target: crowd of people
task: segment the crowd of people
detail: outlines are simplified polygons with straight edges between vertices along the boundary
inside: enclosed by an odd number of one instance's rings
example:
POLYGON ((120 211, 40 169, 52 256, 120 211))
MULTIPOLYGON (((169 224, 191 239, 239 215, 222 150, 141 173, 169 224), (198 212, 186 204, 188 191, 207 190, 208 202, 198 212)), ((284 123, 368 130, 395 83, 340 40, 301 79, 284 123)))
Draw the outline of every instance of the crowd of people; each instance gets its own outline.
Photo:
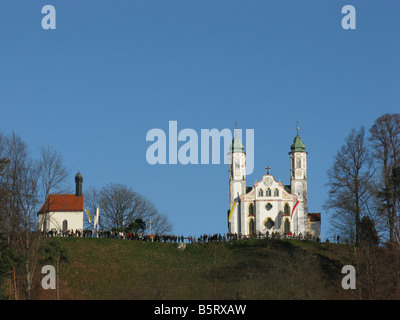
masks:
POLYGON ((130 240, 143 241, 162 242, 185 243, 199 243, 220 242, 240 240, 251 239, 274 238, 275 239, 292 239, 307 240, 320 241, 320 238, 313 238, 309 235, 303 236, 301 233, 297 235, 291 233, 286 235, 282 234, 277 231, 270 233, 269 232, 263 233, 260 232, 249 235, 244 235, 240 233, 227 233, 222 235, 220 234, 203 234, 199 236, 189 236, 165 234, 145 234, 141 232, 125 232, 116 230, 102 231, 97 231, 89 229, 80 229, 72 230, 70 229, 65 231, 53 229, 46 233, 46 237, 88 237, 109 238, 130 240))
POLYGON ((227 237, 226 235, 216 234, 211 235, 209 234, 204 234, 198 237, 194 236, 189 236, 165 234, 145 234, 141 232, 126 232, 115 230, 101 231, 97 231, 89 229, 78 229, 74 230, 70 229, 65 231, 52 229, 45 234, 48 237, 88 237, 109 238, 131 240, 144 241, 163 242, 186 243, 200 243, 207 242, 226 241, 227 237))
POLYGON ((228 240, 232 240, 253 239, 271 238, 276 239, 290 239, 307 240, 311 240, 319 242, 321 240, 317 237, 312 237, 312 236, 308 234, 303 236, 300 232, 297 236, 295 233, 283 234, 277 231, 269 233, 267 230, 265 234, 260 231, 258 233, 254 233, 249 235, 242 235, 240 232, 239 234, 235 233, 234 234, 230 233, 229 232, 227 236, 228 240))

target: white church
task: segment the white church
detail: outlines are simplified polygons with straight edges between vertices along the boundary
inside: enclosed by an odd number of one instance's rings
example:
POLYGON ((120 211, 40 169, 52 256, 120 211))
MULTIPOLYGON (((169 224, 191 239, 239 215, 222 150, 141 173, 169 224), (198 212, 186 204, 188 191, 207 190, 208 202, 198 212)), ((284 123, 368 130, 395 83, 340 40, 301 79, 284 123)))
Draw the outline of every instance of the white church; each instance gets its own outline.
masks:
POLYGON ((276 232, 282 235, 303 236, 309 236, 315 240, 320 240, 320 213, 309 213, 307 195, 307 154, 305 146, 298 133, 299 129, 297 126, 297 133, 291 146, 289 154, 290 160, 290 185, 284 185, 269 173, 269 167, 267 167, 267 174, 263 176, 259 182, 250 187, 246 187, 246 155, 241 141, 236 132, 231 145, 229 154, 229 170, 230 178, 229 182, 230 200, 230 209, 228 213, 228 227, 230 233, 246 235, 256 234, 260 232, 264 235, 276 232))
POLYGON ((68 230, 83 230, 83 224, 84 197, 82 193, 83 176, 79 171, 75 176, 76 192, 75 194, 53 194, 49 195, 45 202, 37 213, 38 217, 39 229, 42 232, 47 232, 51 231, 64 232, 68 230))

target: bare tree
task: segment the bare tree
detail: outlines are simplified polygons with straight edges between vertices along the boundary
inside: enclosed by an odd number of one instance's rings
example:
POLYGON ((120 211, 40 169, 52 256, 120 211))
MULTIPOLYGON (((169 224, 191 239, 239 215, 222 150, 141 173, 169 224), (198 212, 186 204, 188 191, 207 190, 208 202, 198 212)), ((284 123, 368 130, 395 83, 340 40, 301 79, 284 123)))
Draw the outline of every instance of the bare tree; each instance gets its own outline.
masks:
POLYGON ((157 209, 152 202, 147 199, 124 184, 111 184, 105 186, 99 191, 91 186, 85 194, 85 207, 89 208, 89 212, 95 212, 98 205, 100 208, 100 226, 104 229, 109 230, 114 229, 122 229, 137 219, 141 219, 146 222, 146 232, 148 229, 148 222, 151 217, 152 221, 152 231, 160 233, 171 231, 171 226, 166 215, 159 213, 157 209))
POLYGON ((400 165, 400 114, 385 114, 376 119, 373 125, 369 130, 371 135, 369 139, 372 145, 377 164, 380 168, 378 182, 375 188, 376 192, 375 195, 378 201, 379 206, 378 211, 386 223, 389 233, 389 240, 393 243, 395 236, 399 241, 399 213, 398 184, 395 178, 395 174, 400 165))
POLYGON ((2 232, 8 236, 10 245, 23 260, 23 273, 22 275, 27 299, 31 298, 32 285, 39 251, 40 251, 41 239, 36 217, 39 207, 48 194, 60 184, 66 176, 65 169, 62 164, 60 155, 49 148, 42 149, 41 158, 37 160, 32 159, 26 144, 21 138, 14 133, 6 138, 6 145, 4 154, 8 161, 4 168, 4 175, 2 178, 2 186, 6 191, 6 197, 2 214, 2 232))
POLYGON ((69 173, 66 168, 63 164, 62 159, 62 155, 50 146, 42 146, 40 150, 40 155, 39 164, 41 176, 40 178, 42 187, 42 192, 45 197, 51 193, 64 192, 64 184, 69 173))
POLYGON ((23 259, 24 266, 23 267, 24 272, 23 277, 27 300, 31 298, 31 294, 32 282, 37 259, 37 254, 39 250, 40 240, 40 235, 36 227, 35 218, 39 201, 39 179, 40 173, 38 163, 30 158, 27 146, 16 134, 12 133, 8 140, 7 147, 7 157, 9 160, 5 173, 5 184, 8 192, 7 207, 4 218, 6 219, 4 227, 7 234, 11 239, 10 245, 23 259))
MULTIPOLYGON (((84 218, 84 227, 85 229, 89 229, 93 228, 94 216, 95 216, 97 207, 98 207, 100 198, 98 190, 94 187, 93 186, 89 186, 86 190, 84 194, 84 203, 85 209, 88 209, 91 216, 92 222, 90 222, 88 218, 84 218)), ((83 216, 86 217, 86 215, 83 216)))
POLYGON ((6 211, 7 213, 8 194, 5 171, 6 167, 10 160, 6 156, 5 152, 6 146, 6 140, 3 134, 0 133, 0 234, 5 234, 7 229, 7 218, 6 211))
POLYGON ((63 185, 67 178, 69 173, 63 164, 62 159, 62 155, 54 149, 49 146, 42 146, 40 150, 40 158, 38 162, 39 177, 40 187, 40 198, 44 199, 44 206, 45 210, 44 221, 43 229, 46 234, 47 230, 47 221, 52 218, 46 213, 47 211, 46 209, 49 205, 49 195, 53 193, 57 193, 63 190, 63 185))
POLYGON ((364 134, 364 128, 362 127, 357 132, 354 128, 346 139, 346 142, 336 154, 332 167, 328 171, 329 185, 329 197, 325 204, 325 209, 334 211, 331 217, 331 222, 334 228, 340 232, 344 237, 348 237, 351 242, 359 243, 361 234, 361 220, 362 216, 368 214, 368 203, 370 199, 369 185, 374 174, 371 159, 365 144, 364 134))

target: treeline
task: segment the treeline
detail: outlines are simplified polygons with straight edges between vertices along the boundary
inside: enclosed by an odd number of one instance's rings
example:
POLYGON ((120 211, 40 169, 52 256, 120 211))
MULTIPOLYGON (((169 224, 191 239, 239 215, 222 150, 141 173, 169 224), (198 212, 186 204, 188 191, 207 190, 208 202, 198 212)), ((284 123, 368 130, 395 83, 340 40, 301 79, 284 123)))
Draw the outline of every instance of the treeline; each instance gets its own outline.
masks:
MULTIPOLYGON (((62 155, 52 147, 46 146, 41 146, 38 158, 33 158, 27 144, 15 133, 8 135, 0 133, 0 298, 4 296, 1 291, 5 280, 12 279, 14 290, 20 293, 14 297, 31 299, 34 285, 34 276, 37 272, 38 261, 43 256, 45 248, 39 230, 37 214, 41 206, 47 207, 47 202, 50 194, 63 193, 70 193, 73 188, 69 179, 70 173, 64 164, 62 155)), ((159 212, 152 202, 125 185, 119 184, 109 184, 98 191, 94 186, 84 192, 85 206, 95 212, 96 205, 100 205, 102 214, 102 224, 110 228, 118 228, 122 225, 129 226, 136 226, 145 229, 149 226, 142 222, 146 219, 152 218, 152 227, 162 233, 170 230, 171 226, 166 215, 159 212)))
MULTIPOLYGON (((168 219, 167 215, 160 212, 151 201, 147 199, 142 195, 131 188, 123 184, 110 183, 100 189, 90 186, 84 193, 85 208, 88 208, 90 212, 95 213, 98 206, 100 209, 100 223, 99 221, 100 230, 109 231, 109 230, 130 231, 149 233, 167 233, 172 230, 172 226, 168 219)), ((86 227, 90 229, 91 225, 86 218, 86 227)))
POLYGON ((325 207, 330 214, 330 224, 334 233, 339 234, 343 240, 347 239, 351 244, 372 246, 376 246, 383 242, 387 244, 400 246, 399 202, 400 194, 400 114, 385 114, 377 118, 367 133, 364 127, 357 129, 352 129, 346 139, 344 144, 336 153, 332 166, 328 171, 328 182, 329 192, 325 207))

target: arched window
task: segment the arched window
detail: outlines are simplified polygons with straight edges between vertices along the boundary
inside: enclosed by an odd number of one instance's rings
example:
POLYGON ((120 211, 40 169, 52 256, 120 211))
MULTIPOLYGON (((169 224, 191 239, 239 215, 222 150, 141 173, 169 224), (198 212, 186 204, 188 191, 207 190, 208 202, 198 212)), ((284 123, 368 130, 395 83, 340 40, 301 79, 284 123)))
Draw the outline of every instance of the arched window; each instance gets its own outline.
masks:
POLYGON ((63 220, 62 225, 62 229, 65 233, 68 229, 68 221, 67 220, 63 220))
POLYGON ((261 198, 263 195, 263 191, 261 188, 258 193, 258 194, 261 198))
POLYGON ((274 189, 274 196, 279 196, 279 190, 278 189, 274 189))
POLYGON ((290 224, 289 219, 285 219, 284 224, 284 228, 283 233, 286 235, 290 233, 290 224))
POLYGON ((297 158, 296 161, 296 168, 301 168, 301 158, 297 158))
POLYGON ((255 230, 254 219, 251 219, 249 223, 249 234, 254 234, 255 232, 255 230))
POLYGON ((271 190, 269 187, 266 191, 266 196, 271 196, 271 190))
POLYGON ((235 160, 235 169, 238 170, 240 169, 240 164, 239 160, 235 160))
POLYGON ((251 203, 248 208, 248 214, 250 215, 254 215, 254 207, 252 203, 251 203))
POLYGON ((284 207, 284 215, 290 215, 290 206, 286 203, 284 207))

